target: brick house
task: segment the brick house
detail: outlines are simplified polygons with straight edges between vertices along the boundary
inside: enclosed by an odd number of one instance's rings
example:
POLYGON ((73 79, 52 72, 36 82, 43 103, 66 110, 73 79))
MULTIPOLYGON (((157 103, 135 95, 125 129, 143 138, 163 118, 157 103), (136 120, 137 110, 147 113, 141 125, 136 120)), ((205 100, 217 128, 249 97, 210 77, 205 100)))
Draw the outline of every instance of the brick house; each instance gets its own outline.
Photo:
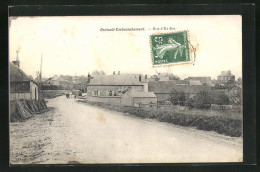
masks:
POLYGON ((235 83, 235 77, 231 72, 230 70, 226 71, 222 71, 220 75, 218 75, 218 83, 221 84, 227 84, 225 83, 231 84, 235 83))

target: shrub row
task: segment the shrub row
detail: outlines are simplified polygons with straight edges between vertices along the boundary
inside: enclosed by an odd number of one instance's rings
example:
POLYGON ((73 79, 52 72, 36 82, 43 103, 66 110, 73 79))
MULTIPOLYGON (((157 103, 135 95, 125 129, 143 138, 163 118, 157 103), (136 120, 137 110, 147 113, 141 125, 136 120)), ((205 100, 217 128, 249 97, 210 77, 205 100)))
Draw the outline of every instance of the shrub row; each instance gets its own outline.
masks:
POLYGON ((98 102, 90 102, 85 100, 82 102, 85 102, 92 105, 98 106, 102 108, 120 112, 127 113, 134 116, 141 118, 146 118, 153 119, 157 120, 161 122, 165 122, 173 124, 182 126, 195 127, 196 129, 208 131, 214 131, 220 134, 222 134, 234 137, 240 137, 242 134, 242 120, 240 119, 233 119, 228 117, 216 116, 207 116, 198 114, 196 115, 190 115, 186 113, 177 112, 173 111, 167 111, 160 109, 155 110, 138 108, 134 107, 130 107, 114 106, 105 104, 98 102))

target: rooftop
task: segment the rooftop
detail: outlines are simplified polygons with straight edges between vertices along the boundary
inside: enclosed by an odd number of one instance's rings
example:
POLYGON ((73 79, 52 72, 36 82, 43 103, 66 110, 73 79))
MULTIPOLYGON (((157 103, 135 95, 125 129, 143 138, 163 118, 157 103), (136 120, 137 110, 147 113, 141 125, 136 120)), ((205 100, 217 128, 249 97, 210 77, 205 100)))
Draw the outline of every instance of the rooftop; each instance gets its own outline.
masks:
POLYGON ((211 77, 188 77, 188 80, 196 80, 205 81, 203 82, 207 81, 211 81, 211 77))
POLYGON ((190 85, 203 85, 200 80, 190 80, 189 83, 190 81, 190 85))
POLYGON ((137 79, 139 78, 134 75, 98 75, 93 78, 89 84, 90 85, 144 85, 137 79))
POLYGON ((197 93, 199 91, 210 88, 201 84, 202 85, 196 85, 180 84, 176 84, 176 81, 150 81, 148 85, 148 90, 154 92, 154 93, 169 94, 172 92, 176 92, 193 93, 197 93))
POLYGON ((38 84, 35 80, 30 77, 17 66, 11 62, 9 62, 9 68, 10 74, 9 72, 10 76, 10 81, 31 81, 35 83, 36 84, 38 84))

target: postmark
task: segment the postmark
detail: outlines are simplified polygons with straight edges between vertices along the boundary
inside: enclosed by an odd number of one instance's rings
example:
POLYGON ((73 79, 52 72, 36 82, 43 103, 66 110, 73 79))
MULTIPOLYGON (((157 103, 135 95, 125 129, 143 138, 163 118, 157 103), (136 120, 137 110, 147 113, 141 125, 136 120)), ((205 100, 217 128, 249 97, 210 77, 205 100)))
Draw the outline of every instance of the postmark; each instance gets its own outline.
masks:
POLYGON ((179 32, 168 33, 158 34, 154 34, 150 36, 151 53, 152 59, 152 64, 154 67, 159 66, 171 65, 180 64, 184 64, 193 63, 193 56, 191 51, 193 48, 189 42, 189 38, 188 31, 177 31, 179 32))

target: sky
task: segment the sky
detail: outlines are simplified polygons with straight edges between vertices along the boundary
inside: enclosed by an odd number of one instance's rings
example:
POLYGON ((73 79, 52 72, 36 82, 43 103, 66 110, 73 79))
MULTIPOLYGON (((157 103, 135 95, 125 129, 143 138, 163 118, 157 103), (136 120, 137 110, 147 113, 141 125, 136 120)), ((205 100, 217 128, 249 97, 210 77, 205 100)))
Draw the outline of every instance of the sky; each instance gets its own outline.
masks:
POLYGON ((42 68, 42 77, 50 77, 54 75, 86 75, 95 70, 102 70, 107 74, 111 74, 115 71, 120 71, 121 74, 137 73, 153 75, 159 72, 171 72, 183 79, 189 76, 209 76, 215 79, 223 70, 230 70, 237 78, 242 76, 242 18, 238 15, 214 15, 180 16, 173 16, 87 16, 45 17, 11 17, 9 20, 9 60, 12 61, 16 59, 16 50, 19 51, 20 68, 29 75, 36 77, 36 72, 40 70, 41 56, 43 57, 42 68), (194 64, 186 64, 153 68, 151 60, 151 49, 149 37, 153 34, 174 32, 188 30, 190 43, 196 48, 196 58, 194 64), (144 31, 100 31, 101 29, 122 28, 144 28, 144 31), (165 26, 169 30, 153 30, 153 28, 160 28, 165 26), (175 28, 170 31, 169 28, 175 28))

